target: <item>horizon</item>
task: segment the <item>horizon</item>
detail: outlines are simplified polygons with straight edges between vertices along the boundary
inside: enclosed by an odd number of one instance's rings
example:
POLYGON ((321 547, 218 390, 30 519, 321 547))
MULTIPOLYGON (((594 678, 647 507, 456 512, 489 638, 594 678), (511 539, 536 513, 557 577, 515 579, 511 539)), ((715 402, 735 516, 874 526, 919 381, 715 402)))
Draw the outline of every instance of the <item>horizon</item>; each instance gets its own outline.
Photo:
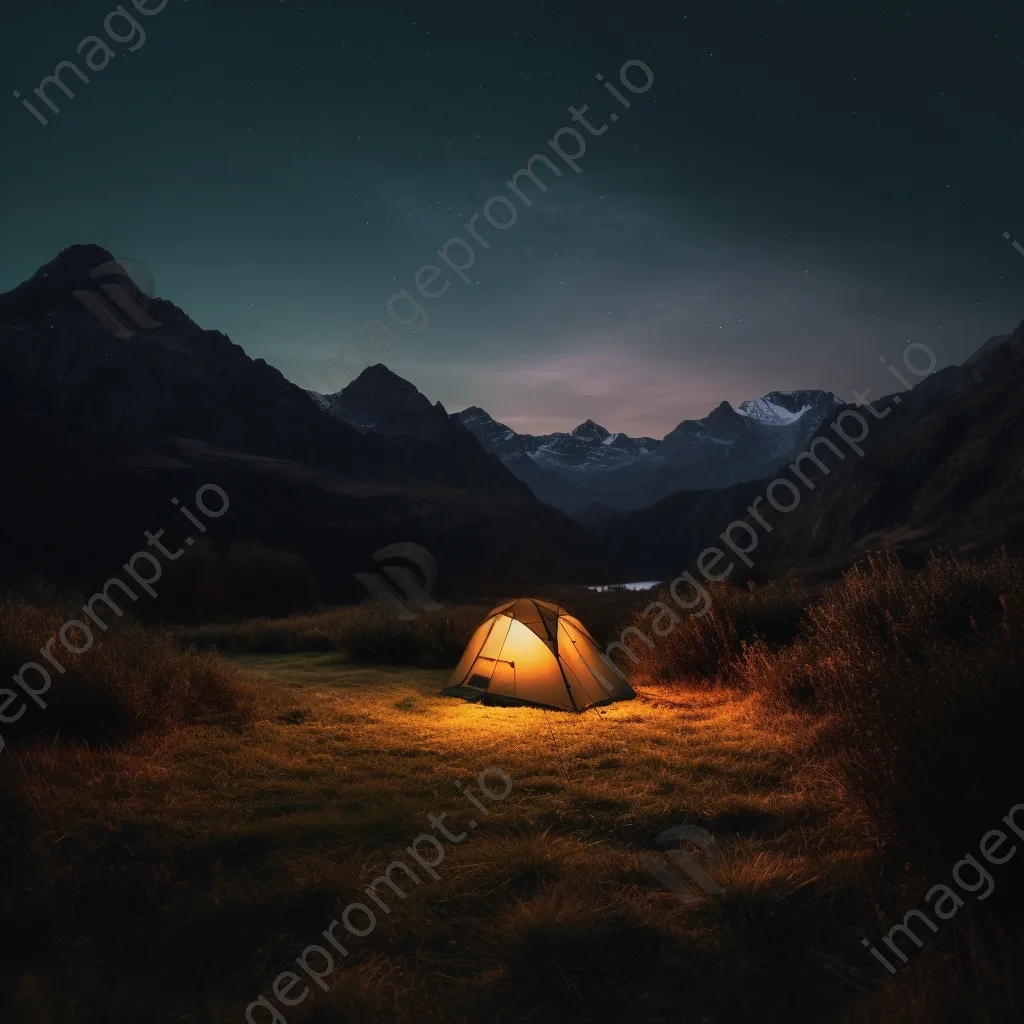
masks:
MULTIPOLYGON (((702 416, 685 418, 689 419, 703 419, 713 411, 725 403, 730 405, 734 411, 739 411, 741 404, 757 402, 763 400, 773 393, 786 394, 791 394, 803 391, 815 391, 824 394, 834 394, 823 389, 793 389, 789 391, 782 389, 775 389, 762 395, 743 400, 740 404, 724 399, 718 402, 702 416)), ((598 418, 591 416, 567 428, 561 428, 545 431, 517 430, 518 434, 530 434, 535 436, 554 433, 570 433, 590 422, 608 431, 609 435, 625 434, 628 432, 611 429, 598 418)), ((397 376, 416 387, 420 394, 432 402, 431 396, 427 394, 412 381, 403 377, 386 364, 378 363, 365 368, 362 373, 376 366, 383 366, 397 376)), ((472 408, 483 408, 475 405, 468 405, 461 408, 451 408, 444 406, 446 413, 457 414, 472 408)), ((645 436, 653 440, 661 440, 684 420, 680 420, 660 437, 655 437, 651 435, 627 435, 635 438, 645 436)), ((494 415, 488 409, 482 409, 485 413, 500 424, 511 427, 513 425, 509 421, 494 415)), ((335 392, 317 392, 321 394, 327 396, 340 394, 345 388, 335 392)), ((898 389, 893 388, 889 393, 898 389)), ((349 383, 354 384, 355 380, 349 383)))
MULTIPOLYGON (((502 414, 500 404, 491 409, 475 401, 445 401, 435 397, 426 389, 429 385, 418 382, 414 377, 431 378, 418 363, 404 364, 400 361, 385 362, 381 357, 361 368, 338 389, 328 390, 289 378, 285 370, 270 358, 256 356, 220 325, 199 323, 200 329, 219 331, 241 347, 251 359, 262 358, 298 387, 324 395, 338 394, 355 381, 364 370, 375 365, 382 365, 412 385, 432 403, 440 401, 448 413, 456 414, 472 407, 482 408, 494 420, 511 428, 519 434, 542 435, 554 433, 567 433, 591 420, 613 434, 624 434, 631 437, 647 437, 660 441, 682 422, 703 419, 724 402, 737 411, 744 402, 755 402, 774 392, 783 393, 814 391, 832 394, 848 403, 852 400, 848 397, 824 386, 771 387, 761 393, 740 398, 734 395, 712 399, 709 407, 691 401, 690 409, 704 410, 680 415, 659 433, 640 433, 608 426, 603 413, 589 412, 581 419, 570 422, 571 416, 527 416, 514 411, 502 414)), ((871 367, 873 382, 870 386, 872 400, 904 390, 878 365, 871 367)), ((964 347, 964 355, 958 360, 937 361, 935 370, 961 363, 992 338, 1010 334, 1016 325, 964 347)), ((1 296, 30 278, 51 260, 46 260, 9 287, 0 289, 1 296)), ((183 313, 195 320, 189 310, 164 294, 157 285, 151 297, 173 302, 183 313)), ((149 269, 144 265, 129 266, 133 261, 126 257, 122 258, 131 275, 138 276, 138 270, 148 275, 149 269)), ((73 243, 62 248, 60 252, 70 248, 92 246, 98 243, 73 243)), ((503 402, 514 401, 508 397, 506 387, 502 396, 503 402)), ((853 385, 857 390, 864 391, 865 385, 853 385)), ((51 261, 59 254, 54 252, 51 261)))

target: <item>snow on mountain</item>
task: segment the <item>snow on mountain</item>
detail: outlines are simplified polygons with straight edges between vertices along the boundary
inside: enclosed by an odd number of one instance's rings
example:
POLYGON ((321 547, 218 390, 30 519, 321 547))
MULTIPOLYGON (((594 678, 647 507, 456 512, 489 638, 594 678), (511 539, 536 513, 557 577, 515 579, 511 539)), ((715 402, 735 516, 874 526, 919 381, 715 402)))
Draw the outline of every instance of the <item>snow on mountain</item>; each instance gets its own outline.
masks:
POLYGON ((664 439, 634 438, 620 432, 612 433, 589 418, 570 432, 537 436, 517 433, 474 406, 456 415, 487 450, 495 454, 541 498, 567 511, 577 511, 594 502, 618 508, 640 508, 678 490, 724 487, 769 473, 799 452, 828 416, 842 407, 842 401, 826 391, 772 392, 758 399, 745 402, 736 410, 725 400, 701 420, 683 420, 664 439))
MULTIPOLYGON (((769 426, 784 426, 794 423, 807 413, 819 407, 824 392, 806 391, 772 392, 758 399, 743 401, 735 411, 740 415, 769 426)), ((835 407, 838 408, 841 402, 835 398, 835 407)))
POLYGON ((808 404, 794 412, 777 405, 765 398, 743 401, 737 409, 738 414, 754 419, 769 425, 781 425, 791 423, 798 419, 812 407, 808 404))
POLYGON ((743 402, 737 410, 724 400, 704 418, 682 421, 661 440, 610 431, 590 418, 569 431, 541 435, 521 434, 475 406, 449 416, 440 404, 432 403, 411 384, 380 364, 365 369, 358 379, 336 395, 310 394, 311 400, 364 433, 411 436, 434 441, 462 428, 487 452, 495 456, 542 500, 572 514, 595 504, 622 509, 645 507, 676 491, 721 488, 766 475, 796 455, 829 415, 843 405, 840 399, 825 391, 772 392, 759 399, 743 402))

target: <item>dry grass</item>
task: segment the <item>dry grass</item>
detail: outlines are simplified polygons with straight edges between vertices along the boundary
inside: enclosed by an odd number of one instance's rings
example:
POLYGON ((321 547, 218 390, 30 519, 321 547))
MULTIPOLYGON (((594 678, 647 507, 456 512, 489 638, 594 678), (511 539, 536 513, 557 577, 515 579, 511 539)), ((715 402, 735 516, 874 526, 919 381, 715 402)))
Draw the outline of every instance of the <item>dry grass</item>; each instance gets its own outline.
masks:
MULTIPOLYGON (((788 588, 734 589, 716 596, 717 624, 706 615, 638 680, 639 698, 577 716, 528 708, 488 708, 438 696, 450 665, 485 608, 467 607, 396 624, 368 608, 191 633, 191 639, 249 651, 321 646, 322 650, 234 657, 252 691, 247 712, 135 735, 114 749, 29 745, 4 753, 0 800, 8 826, 0 836, 7 896, 0 906, 0 1001, 19 1024, 76 1024, 110 1020, 239 1024, 249 1003, 298 957, 387 864, 440 812, 469 838, 447 847, 438 882, 422 878, 368 936, 346 940, 350 955, 321 990, 283 1013, 289 1024, 577 1022, 1015 1024, 1024 1005, 1019 863, 995 869, 997 888, 986 904, 973 899, 892 978, 864 951, 923 897, 1022 794, 999 804, 1019 775, 990 740, 1019 695, 1019 563, 1001 556, 977 566, 937 562, 914 576, 880 559, 819 596, 788 588), (684 904, 642 869, 659 833, 684 823, 713 833, 723 852, 714 873, 727 891, 684 904), (483 819, 455 787, 495 764, 510 775, 514 790, 483 819), (928 829, 922 813, 893 814, 917 793, 946 796, 944 827, 928 829), (350 663, 355 653, 378 659, 448 660, 444 668, 377 668, 350 663), (869 752, 889 754, 877 776, 863 770, 869 752), (998 810, 971 813, 964 803, 982 797, 998 810), (971 764, 943 759, 941 743, 971 764)), ((237 671, 222 659, 206 655, 226 680, 237 671)))
POLYGON ((239 728, 203 724, 106 752, 34 749, 7 765, 7 806, 18 823, 19 846, 7 850, 19 883, 3 932, 19 950, 4 970, 21 1019, 43 1022, 94 1019, 240 1021, 244 1009, 416 834, 428 828, 426 813, 447 811, 453 830, 478 815, 454 786, 497 764, 513 778, 514 790, 465 841, 449 848, 438 882, 423 881, 369 937, 350 940, 351 955, 332 987, 286 1015, 289 1021, 354 1021, 678 1020, 683 1012, 726 1020, 752 1019, 768 994, 796 1020, 812 1020, 815 1002, 842 1000, 847 986, 824 970, 814 946, 819 939, 863 972, 848 932, 862 909, 855 890, 863 852, 826 779, 791 774, 807 757, 815 727, 804 715, 767 723, 751 699, 727 692, 663 693, 577 717, 535 709, 491 709, 437 696, 443 672, 344 668, 331 654, 242 659, 274 693, 274 711, 239 728), (735 887, 726 899, 686 907, 641 868, 639 858, 663 829, 686 822, 709 828, 724 847, 723 878, 735 887))
POLYGON ((231 653, 291 653, 335 651, 352 661, 366 664, 415 665, 422 667, 454 666, 473 632, 489 610, 489 605, 450 605, 436 611, 423 611, 413 620, 399 620, 381 602, 369 601, 364 604, 340 607, 306 615, 296 615, 278 619, 260 618, 237 623, 176 630, 179 644, 231 653))
MULTIPOLYGON (((702 616, 691 614, 678 608, 667 589, 658 594, 657 600, 675 613, 680 620, 666 636, 653 635, 652 623, 657 617, 656 611, 647 616, 640 610, 630 623, 654 641, 654 647, 648 647, 634 636, 627 643, 638 660, 631 674, 640 679, 682 682, 687 685, 713 685, 724 681, 740 661, 746 645, 759 641, 770 651, 793 641, 799 630, 802 618, 814 595, 814 591, 796 581, 785 584, 736 586, 725 583, 705 585, 712 602, 710 610, 702 616)), ((684 584, 682 588, 683 599, 690 599, 690 589, 684 584)), ((657 624, 661 630, 667 628, 667 621, 657 624)), ((620 652, 616 657, 630 667, 620 652)))
POLYGON ((1013 758, 1024 706, 1024 563, 1001 553, 978 563, 933 557, 922 570, 906 571, 893 556, 877 554, 866 565, 854 568, 809 609, 798 642, 779 652, 760 642, 749 649, 735 677, 777 706, 807 707, 827 717, 830 725, 822 740, 822 755, 836 755, 852 797, 861 802, 886 845, 901 847, 905 854, 928 847, 938 863, 954 857, 963 840, 1024 796, 1013 758))
MULTIPOLYGON (((29 661, 47 668, 53 682, 42 696, 45 709, 25 698, 27 709, 14 723, 1 727, 7 741, 32 733, 61 734, 65 739, 103 742, 175 727, 198 718, 244 711, 252 696, 231 665, 211 655, 181 651, 169 636, 108 614, 105 633, 89 619, 90 637, 76 625, 66 633, 70 645, 83 650, 81 654, 70 653, 57 642, 50 650, 65 672, 61 673, 41 655, 40 649, 70 617, 83 617, 81 606, 37 605, 24 600, 0 595, 0 668, 7 679, 29 661)), ((42 689, 44 680, 32 670, 25 677, 34 689, 42 689)), ((21 702, 6 709, 8 715, 17 715, 21 702)))

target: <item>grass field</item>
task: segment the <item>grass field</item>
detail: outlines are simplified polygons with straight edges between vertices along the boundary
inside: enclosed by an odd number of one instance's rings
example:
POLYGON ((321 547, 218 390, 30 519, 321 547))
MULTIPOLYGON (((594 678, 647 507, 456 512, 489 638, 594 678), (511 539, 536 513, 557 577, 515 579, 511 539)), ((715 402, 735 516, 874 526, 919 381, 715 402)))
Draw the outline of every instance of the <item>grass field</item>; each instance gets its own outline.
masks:
POLYGON ((113 752, 81 752, 75 773, 46 774, 46 752, 33 752, 20 768, 34 776, 31 804, 20 808, 32 837, 29 864, 18 865, 28 884, 6 894, 19 910, 4 932, 19 969, 12 1004, 18 1021, 242 1021, 246 1007, 297 957, 428 824, 425 814, 446 812, 453 835, 475 815, 480 827, 447 850, 436 881, 424 876, 366 938, 348 938, 349 958, 285 1018, 290 1021, 519 1020, 754 1020, 766 1004, 783 1019, 812 1019, 820 1007, 847 998, 858 972, 870 973, 870 964, 844 965, 864 903, 853 895, 859 855, 856 841, 837 842, 836 811, 821 780, 788 781, 810 737, 805 722, 765 731, 748 701, 725 692, 647 697, 578 716, 532 709, 492 709, 438 696, 443 671, 344 667, 328 654, 240 658, 270 694, 267 716, 244 726, 229 721, 195 726, 113 752), (638 865, 657 833, 682 822, 701 823, 725 849, 718 873, 729 894, 687 907, 638 865), (512 792, 483 818, 455 787, 498 765, 513 781, 512 792))
MULTIPOLYGON (((1012 738, 1019 722, 1022 566, 999 557, 976 567, 946 561, 913 575, 880 561, 824 593, 722 590, 713 616, 686 621, 631 674, 640 696, 577 716, 535 708, 489 708, 438 695, 477 611, 466 607, 400 626, 367 608, 206 629, 177 637, 180 646, 216 644, 223 655, 184 651, 168 636, 123 623, 69 669, 28 732, 12 732, 1 759, 0 1019, 18 1024, 239 1024, 337 1024, 561 1022, 736 1024, 1020 1024, 1024 994, 1020 914, 1024 864, 995 867, 996 891, 985 904, 974 898, 921 945, 893 978, 865 951, 925 895, 1016 799, 1012 738), (722 850, 712 873, 726 891, 684 902, 644 868, 643 858, 661 856, 655 837, 681 824, 706 829, 722 850), (397 860, 414 871, 397 873, 400 893, 366 888, 397 860), (479 795, 481 772, 493 791, 504 772, 512 788, 500 802, 479 795), (428 815, 443 815, 449 841, 417 840, 432 831, 428 815), (403 668, 380 663, 389 648, 403 652, 403 668), (350 909, 355 902, 374 910, 374 923, 350 909), (488 814, 467 800, 472 786, 488 814)), ((65 612, 0 601, 3 658, 19 665, 65 612)))

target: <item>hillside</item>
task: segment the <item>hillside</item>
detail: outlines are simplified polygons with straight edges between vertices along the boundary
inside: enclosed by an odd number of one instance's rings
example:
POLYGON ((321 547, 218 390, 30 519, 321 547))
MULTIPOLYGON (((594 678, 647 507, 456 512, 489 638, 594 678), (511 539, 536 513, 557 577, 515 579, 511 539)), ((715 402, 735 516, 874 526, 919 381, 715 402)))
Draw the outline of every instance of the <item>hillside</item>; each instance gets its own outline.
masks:
MULTIPOLYGON (((811 490, 789 469, 748 483, 717 491, 677 493, 642 511, 616 516, 593 517, 592 531, 629 572, 666 577, 678 574, 734 520, 748 521, 759 537, 749 576, 762 579, 788 574, 831 576, 873 548, 892 548, 917 561, 930 549, 947 548, 964 553, 982 552, 1003 545, 1019 551, 1024 543, 1024 323, 1011 334, 989 340, 961 366, 947 367, 923 379, 911 390, 872 403, 880 419, 863 410, 869 427, 860 458, 840 442, 843 460, 818 445, 828 473, 820 473, 808 459, 802 466, 815 488, 811 490), (782 514, 760 504, 772 532, 765 531, 745 511, 778 475, 790 479, 801 493, 795 510, 782 514)), ((829 420, 815 436, 836 441, 829 420)))
POLYGON ((372 553, 383 545, 410 540, 428 547, 439 565, 439 588, 469 586, 482 579, 604 581, 609 569, 578 525, 540 502, 464 429, 439 410, 440 429, 422 438, 366 434, 331 415, 262 360, 252 360, 222 333, 201 329, 171 302, 144 297, 126 276, 120 285, 157 325, 120 338, 91 314, 72 292, 95 287, 89 271, 111 255, 95 246, 74 246, 0 299, 0 378, 3 395, 0 429, 8 440, 7 492, 33 496, 9 508, 7 540, 0 549, 0 581, 14 582, 33 572, 55 581, 94 586, 113 573, 143 541, 142 532, 180 521, 170 498, 186 499, 203 483, 213 482, 231 494, 232 509, 209 534, 215 548, 252 541, 305 556, 325 598, 347 599, 364 593, 352 573, 373 570, 372 553))

